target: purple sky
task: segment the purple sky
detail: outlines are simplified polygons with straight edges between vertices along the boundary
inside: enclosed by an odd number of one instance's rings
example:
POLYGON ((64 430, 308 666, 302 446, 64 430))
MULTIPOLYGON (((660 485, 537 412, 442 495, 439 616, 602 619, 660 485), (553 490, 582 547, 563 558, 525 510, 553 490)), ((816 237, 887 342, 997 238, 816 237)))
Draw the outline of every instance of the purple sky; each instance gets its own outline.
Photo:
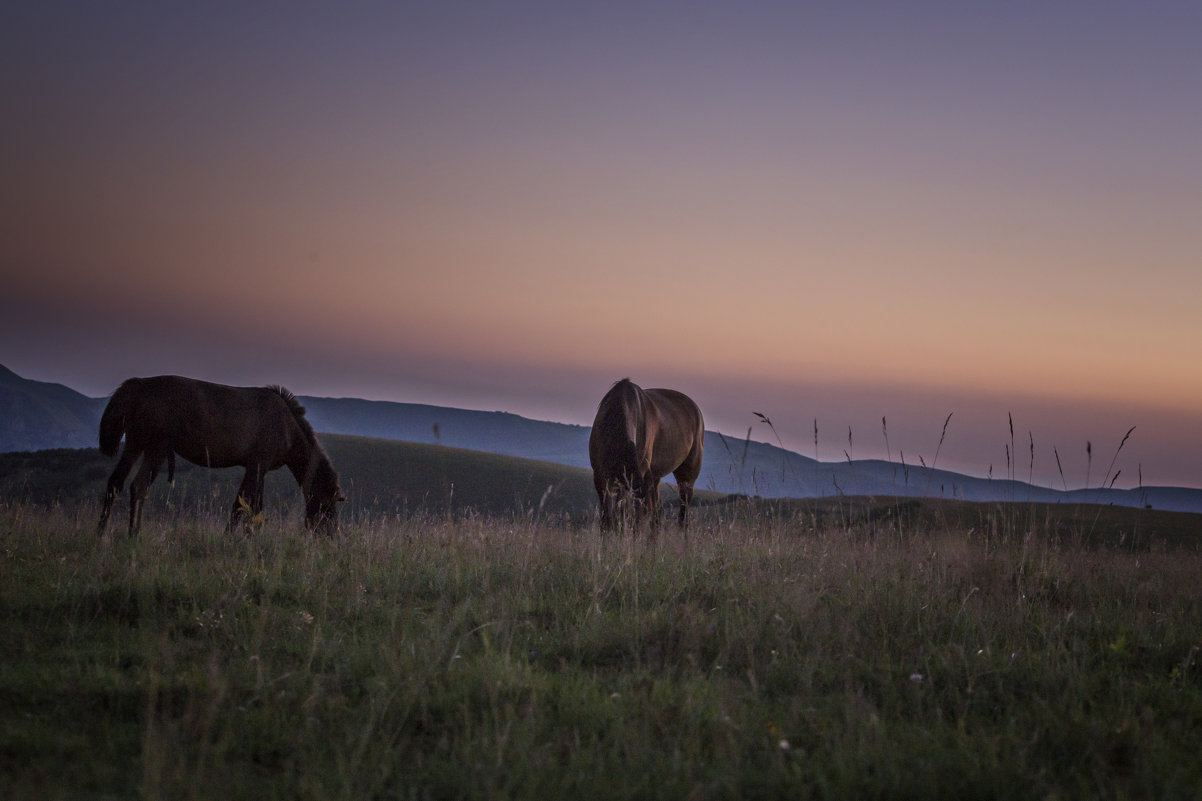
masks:
POLYGON ((1003 476, 1013 414, 1019 476, 1060 487, 1054 447, 1070 487, 1086 483, 1085 442, 1094 443, 1093 480, 1131 425, 1118 483, 1202 485, 1202 324, 1197 311, 1202 285, 1202 5, 1158 3, 742 3, 473 3, 296 5, 22 4, 0 11, 0 215, 0 362, 23 375, 104 396, 127 376, 174 372, 232 384, 284 383, 298 393, 461 405, 587 425, 609 383, 623 376, 692 393, 718 431, 776 441, 751 412, 768 413, 786 445, 811 456, 816 418, 821 459, 887 455, 880 418, 887 417, 890 454, 932 460, 947 413, 954 412, 938 465, 1003 476))

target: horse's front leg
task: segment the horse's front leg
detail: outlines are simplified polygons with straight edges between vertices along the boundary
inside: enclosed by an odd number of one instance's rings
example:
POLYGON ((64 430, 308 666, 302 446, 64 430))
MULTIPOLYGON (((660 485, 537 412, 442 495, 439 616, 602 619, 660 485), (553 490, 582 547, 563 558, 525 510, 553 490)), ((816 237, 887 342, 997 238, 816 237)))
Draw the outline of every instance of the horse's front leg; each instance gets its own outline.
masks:
POLYGON ((594 474, 594 484, 599 504, 599 523, 602 533, 613 529, 613 506, 614 502, 612 489, 607 481, 594 474))
POLYGON ((245 474, 232 508, 230 518, 226 528, 227 532, 233 531, 243 517, 249 513, 250 519, 248 525, 252 524, 254 519, 261 513, 263 505, 263 468, 253 464, 247 466, 245 474))

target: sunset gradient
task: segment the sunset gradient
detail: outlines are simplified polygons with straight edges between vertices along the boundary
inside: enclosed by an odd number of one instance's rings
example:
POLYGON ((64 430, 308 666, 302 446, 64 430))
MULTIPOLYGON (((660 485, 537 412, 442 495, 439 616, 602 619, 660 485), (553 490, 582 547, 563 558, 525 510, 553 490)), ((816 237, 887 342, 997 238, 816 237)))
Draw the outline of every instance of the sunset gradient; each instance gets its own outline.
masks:
POLYGON ((1081 486, 1134 424, 1117 485, 1202 483, 1202 4, 1155 1, 1141 4, 977 3, 439 3, 298 5, 17 3, 0 23, 0 95, 2 101, 0 365, 102 396, 131 374, 178 373, 233 384, 284 383, 298 393, 472 406, 585 425, 613 379, 681 388, 699 400, 711 429, 773 442, 825 459, 934 456, 946 415, 954 412, 938 466, 1003 476, 1012 416, 1019 448, 1010 470, 1052 486, 1081 486))

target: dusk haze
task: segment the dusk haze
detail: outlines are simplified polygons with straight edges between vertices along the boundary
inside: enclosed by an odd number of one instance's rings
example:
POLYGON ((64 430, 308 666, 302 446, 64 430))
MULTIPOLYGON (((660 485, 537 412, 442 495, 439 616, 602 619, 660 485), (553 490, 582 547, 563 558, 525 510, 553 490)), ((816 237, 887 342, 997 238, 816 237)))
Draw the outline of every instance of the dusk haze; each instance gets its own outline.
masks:
POLYGON ((1125 434, 1115 487, 1202 484, 1202 3, 628 3, 164 4, 20 2, 0 13, 1 151, 0 364, 29 379, 62 383, 95 398, 110 395, 127 377, 174 374, 239 386, 283 385, 298 395, 361 398, 511 412, 531 418, 587 425, 615 380, 681 390, 696 401, 710 430, 772 443, 824 460, 895 458, 985 477, 1007 475, 1056 488, 1097 484, 1125 434))

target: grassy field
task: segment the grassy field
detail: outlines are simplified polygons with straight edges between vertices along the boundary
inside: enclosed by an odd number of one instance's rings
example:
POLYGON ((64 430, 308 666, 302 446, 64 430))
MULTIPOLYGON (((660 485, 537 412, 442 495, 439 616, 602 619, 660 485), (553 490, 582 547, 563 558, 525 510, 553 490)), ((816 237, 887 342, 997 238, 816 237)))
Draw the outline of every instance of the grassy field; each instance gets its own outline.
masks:
POLYGON ((1202 588, 1201 517, 1154 512, 838 499, 795 504, 732 503, 705 508, 687 538, 670 529, 655 540, 602 536, 590 525, 538 517, 521 505, 506 515, 447 510, 359 516, 336 540, 310 537, 287 512, 251 534, 224 535, 224 505, 208 516, 157 515, 137 539, 94 536, 95 504, 0 502, 0 798, 347 798, 1196 798, 1202 790, 1202 588))

